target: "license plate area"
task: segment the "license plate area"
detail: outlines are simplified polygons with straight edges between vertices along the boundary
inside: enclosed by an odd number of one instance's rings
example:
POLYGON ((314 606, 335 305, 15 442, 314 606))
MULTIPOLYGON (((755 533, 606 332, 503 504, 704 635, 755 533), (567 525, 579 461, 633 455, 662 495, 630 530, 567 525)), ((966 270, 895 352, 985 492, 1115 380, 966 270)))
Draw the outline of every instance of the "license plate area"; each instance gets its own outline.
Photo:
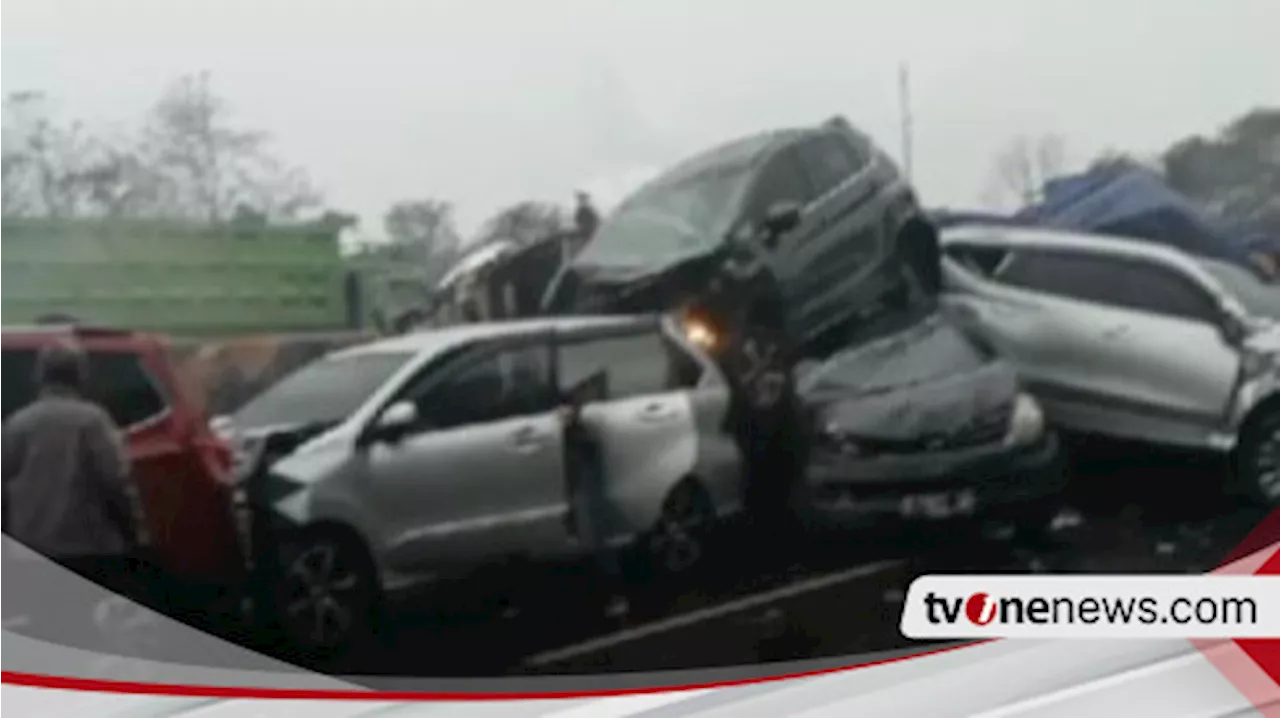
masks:
POLYGON ((963 489, 958 491, 911 494, 902 497, 899 503, 899 514, 905 518, 937 520, 971 515, 976 511, 977 499, 973 489, 963 489))

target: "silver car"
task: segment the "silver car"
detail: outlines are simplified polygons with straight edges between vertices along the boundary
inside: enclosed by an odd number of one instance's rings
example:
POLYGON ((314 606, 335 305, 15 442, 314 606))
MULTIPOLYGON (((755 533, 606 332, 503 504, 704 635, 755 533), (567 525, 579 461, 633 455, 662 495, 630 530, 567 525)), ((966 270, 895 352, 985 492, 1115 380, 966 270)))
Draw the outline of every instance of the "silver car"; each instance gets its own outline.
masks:
POLYGON ((1038 396, 1050 420, 1068 430, 1233 454, 1241 487, 1268 505, 1280 505, 1280 325, 1276 312, 1277 288, 1264 285, 1236 268, 1148 242, 1044 230, 966 225, 944 231, 944 306, 955 317, 971 326, 1014 363, 1028 388, 1038 396))
POLYGON ((729 392, 721 372, 666 319, 569 317, 468 325, 419 332, 333 353, 286 378, 239 411, 224 428, 238 439, 247 498, 254 508, 253 531, 259 578, 266 576, 272 615, 292 643, 314 652, 341 648, 368 626, 370 608, 386 593, 504 559, 569 560, 584 557, 585 549, 572 535, 560 408, 568 389, 603 375, 604 395, 583 405, 582 419, 600 445, 607 473, 607 494, 616 510, 617 543, 633 547, 659 571, 685 571, 702 552, 703 531, 715 520, 741 509, 742 468, 739 450, 728 428, 729 392))

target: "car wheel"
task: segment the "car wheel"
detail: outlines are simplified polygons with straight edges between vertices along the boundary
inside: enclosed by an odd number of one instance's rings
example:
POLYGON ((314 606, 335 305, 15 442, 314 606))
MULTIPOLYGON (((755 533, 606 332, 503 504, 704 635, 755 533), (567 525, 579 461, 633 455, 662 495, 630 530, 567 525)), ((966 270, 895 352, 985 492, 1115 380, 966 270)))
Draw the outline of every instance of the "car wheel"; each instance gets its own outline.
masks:
POLYGON ((1237 461, 1237 477, 1245 491, 1256 501, 1268 508, 1280 507, 1280 411, 1272 411, 1250 424, 1241 438, 1237 461))
POLYGON ((645 544, 648 562, 655 573, 663 575, 682 575, 701 562, 707 551, 707 539, 714 517, 711 501, 704 490, 695 482, 691 480, 682 483, 671 492, 664 503, 660 515, 648 535, 645 544))
POLYGON ((280 550, 278 571, 271 594, 273 623, 282 633, 291 651, 315 659, 330 660, 349 652, 371 635, 378 592, 376 577, 370 559, 357 542, 334 532, 315 531, 287 542, 280 550))

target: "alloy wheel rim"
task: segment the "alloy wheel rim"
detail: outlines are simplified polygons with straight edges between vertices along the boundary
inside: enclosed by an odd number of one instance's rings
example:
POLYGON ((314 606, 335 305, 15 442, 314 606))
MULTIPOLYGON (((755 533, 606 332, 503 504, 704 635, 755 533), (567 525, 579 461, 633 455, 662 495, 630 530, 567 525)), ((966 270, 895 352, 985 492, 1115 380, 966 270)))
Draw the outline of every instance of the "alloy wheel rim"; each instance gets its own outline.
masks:
POLYGON ((359 580, 355 570, 342 565, 338 548, 330 543, 314 545, 299 553, 285 570, 284 616, 311 645, 323 646, 339 641, 354 623, 355 595, 359 588, 359 580))

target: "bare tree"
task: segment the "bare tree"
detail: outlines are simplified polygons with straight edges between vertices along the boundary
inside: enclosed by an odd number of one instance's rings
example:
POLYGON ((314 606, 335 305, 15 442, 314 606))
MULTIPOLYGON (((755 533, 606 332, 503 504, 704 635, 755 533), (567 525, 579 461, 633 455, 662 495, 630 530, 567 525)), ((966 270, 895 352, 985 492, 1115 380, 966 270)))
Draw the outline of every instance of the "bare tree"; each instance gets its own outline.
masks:
MULTIPOLYGON (((22 184, 26 167, 27 157, 19 151, 5 148, 0 156, 0 170, 2 170, 2 190, 0 190, 0 200, 3 204, 0 208, 4 216, 25 214, 28 206, 24 188, 22 184)), ((7 128, 4 135, 8 135, 7 128)))
POLYGON ((55 217, 76 215, 86 201, 85 175, 92 170, 94 143, 80 122, 61 123, 56 120, 45 95, 37 92, 19 92, 6 95, 4 103, 3 162, 5 209, 7 213, 24 213, 55 217))
POLYGON ((514 204, 499 211, 482 225, 478 237, 480 241, 491 241, 501 239, 509 240, 522 244, 528 244, 548 237, 564 229, 566 224, 566 215, 562 208, 552 203, 533 201, 525 201, 514 204))
POLYGON ((459 243, 459 236, 454 223, 452 204, 444 200, 430 199, 406 200, 393 204, 384 215, 384 228, 392 242, 404 256, 425 263, 434 254, 451 252, 459 243))
POLYGON ((269 218, 293 218, 301 211, 318 206, 320 198, 301 169, 286 167, 267 153, 269 137, 263 132, 241 129, 232 124, 228 103, 213 92, 208 72, 180 77, 166 90, 152 111, 145 132, 145 145, 151 162, 164 181, 165 203, 171 212, 215 222, 229 218, 240 208, 248 208, 269 218))
POLYGON ((1045 183, 1062 173, 1065 168, 1065 141, 1058 135, 1045 135, 1037 138, 1020 136, 1011 141, 996 157, 994 172, 998 193, 1005 196, 1012 195, 1026 206, 1042 199, 1045 183))

